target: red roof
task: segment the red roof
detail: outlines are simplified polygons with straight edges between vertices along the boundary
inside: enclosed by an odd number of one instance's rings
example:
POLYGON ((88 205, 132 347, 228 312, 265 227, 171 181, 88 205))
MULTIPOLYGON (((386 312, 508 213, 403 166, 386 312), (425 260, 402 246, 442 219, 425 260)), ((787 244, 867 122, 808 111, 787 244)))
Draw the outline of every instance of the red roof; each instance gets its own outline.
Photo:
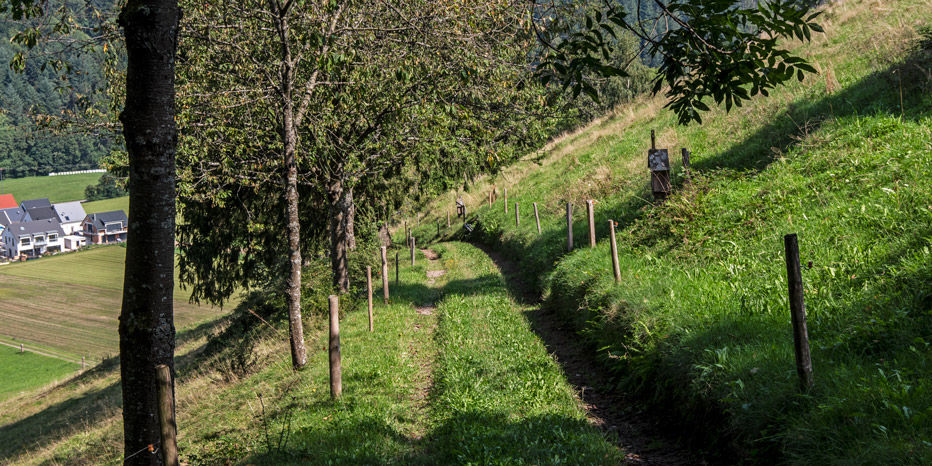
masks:
POLYGON ((15 200, 12 194, 0 194, 0 209, 11 208, 19 207, 19 204, 15 200))

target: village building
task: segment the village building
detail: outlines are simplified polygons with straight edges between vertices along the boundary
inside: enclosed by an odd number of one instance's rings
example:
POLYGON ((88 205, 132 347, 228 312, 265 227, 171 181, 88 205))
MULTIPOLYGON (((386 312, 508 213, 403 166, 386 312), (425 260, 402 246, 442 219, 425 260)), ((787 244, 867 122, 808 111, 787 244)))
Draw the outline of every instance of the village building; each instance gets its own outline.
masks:
POLYGON ((128 218, 123 210, 104 212, 87 215, 82 223, 81 231, 87 240, 89 244, 104 244, 116 242, 122 242, 126 240, 128 229, 128 218))
POLYGON ((45 219, 11 223, 5 227, 0 237, 0 242, 5 256, 14 259, 26 257, 36 257, 43 254, 63 251, 64 233, 57 219, 45 219))

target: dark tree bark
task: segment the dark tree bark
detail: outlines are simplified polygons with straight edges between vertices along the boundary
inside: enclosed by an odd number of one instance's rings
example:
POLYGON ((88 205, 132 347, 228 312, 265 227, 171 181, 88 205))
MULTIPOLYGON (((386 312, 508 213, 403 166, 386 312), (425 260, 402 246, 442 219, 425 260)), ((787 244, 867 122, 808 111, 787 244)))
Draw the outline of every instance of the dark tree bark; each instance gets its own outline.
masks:
MULTIPOLYGON (((174 74, 179 12, 176 0, 130 0, 120 13, 119 24, 124 30, 127 53, 126 98, 124 109, 120 116, 129 160, 130 199, 129 204, 129 231, 126 253, 122 309, 119 321, 121 376, 124 430, 124 455, 128 457, 150 445, 158 447, 160 437, 157 410, 155 366, 163 363, 173 370, 175 331, 173 320, 175 193, 175 156, 177 136, 174 118, 174 74)), ((161 465, 159 456, 144 451, 127 460, 126 465, 161 465)))
POLYGON ((349 208, 347 212, 346 219, 347 246, 350 251, 356 251, 355 222, 355 204, 353 194, 353 188, 346 189, 348 198, 349 208))
POLYGON ((336 180, 331 182, 328 188, 328 200, 330 212, 330 232, 331 262, 334 287, 341 292, 347 292, 349 288, 347 230, 347 217, 350 210, 351 202, 342 180, 336 180))

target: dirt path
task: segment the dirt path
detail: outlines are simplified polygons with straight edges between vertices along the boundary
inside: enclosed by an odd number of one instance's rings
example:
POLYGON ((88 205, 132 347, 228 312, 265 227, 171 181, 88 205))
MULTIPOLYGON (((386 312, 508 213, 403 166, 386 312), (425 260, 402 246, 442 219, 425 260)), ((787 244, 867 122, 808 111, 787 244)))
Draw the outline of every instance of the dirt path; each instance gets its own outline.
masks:
MULTIPOLYGON (((412 399, 419 416, 423 420, 417 424, 425 427, 427 426, 429 394, 433 386, 433 364, 436 359, 436 348, 429 350, 423 348, 419 350, 412 345, 409 349, 409 353, 415 356, 414 362, 418 368, 412 399)), ((419 315, 418 323, 414 324, 414 331, 426 331, 430 333, 432 339, 437 330, 436 301, 439 297, 439 290, 433 297, 434 301, 415 306, 414 310, 419 315)), ((426 285, 435 288, 436 279, 446 274, 444 270, 434 269, 438 264, 439 255, 435 251, 428 249, 421 249, 421 251, 429 261, 426 277, 426 285)), ((412 440, 421 440, 426 432, 421 429, 412 434, 412 440)))
POLYGON ((541 307, 539 299, 517 273, 516 265, 485 245, 475 244, 494 261, 507 280, 509 289, 516 299, 534 307, 528 313, 533 329, 542 339, 550 353, 562 368, 569 382, 575 387, 577 396, 591 422, 608 434, 617 436, 617 441, 626 453, 626 465, 664 466, 686 466, 711 464, 702 455, 683 446, 683 440, 666 428, 663 416, 646 410, 636 401, 612 388, 613 384, 604 373, 604 368, 598 366, 590 350, 583 345, 573 329, 554 313, 541 307))

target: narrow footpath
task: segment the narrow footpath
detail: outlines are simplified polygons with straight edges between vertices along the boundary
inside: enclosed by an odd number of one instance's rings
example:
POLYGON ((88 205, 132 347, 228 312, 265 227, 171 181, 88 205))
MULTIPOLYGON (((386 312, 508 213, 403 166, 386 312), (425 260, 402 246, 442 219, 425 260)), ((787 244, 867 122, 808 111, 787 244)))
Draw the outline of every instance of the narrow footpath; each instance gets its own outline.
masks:
POLYGON ((483 245, 477 244, 493 261, 507 281, 509 290, 515 299, 528 307, 526 314, 534 330, 541 338, 554 359, 561 367, 568 381, 573 385, 579 402, 586 411, 589 421, 609 436, 615 438, 618 444, 625 452, 625 464, 649 466, 685 466, 718 464, 686 446, 686 439, 673 432, 663 414, 650 411, 637 401, 613 389, 614 384, 595 360, 591 350, 585 347, 571 325, 567 323, 552 311, 543 307, 539 296, 535 295, 517 272, 517 266, 496 251, 483 245))

